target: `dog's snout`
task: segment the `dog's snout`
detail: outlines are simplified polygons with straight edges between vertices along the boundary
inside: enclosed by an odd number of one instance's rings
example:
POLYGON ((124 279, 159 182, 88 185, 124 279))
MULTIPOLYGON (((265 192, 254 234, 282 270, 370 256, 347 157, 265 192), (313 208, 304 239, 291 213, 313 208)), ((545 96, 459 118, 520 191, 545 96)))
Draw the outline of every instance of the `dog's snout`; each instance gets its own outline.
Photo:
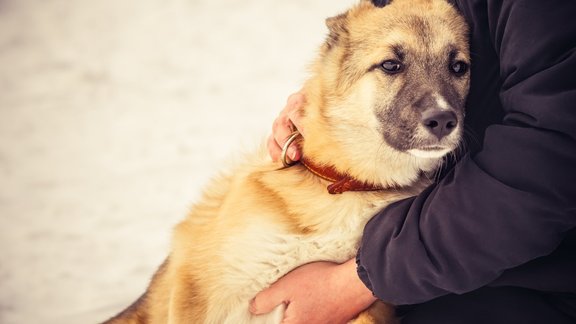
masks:
POLYGON ((434 109, 430 109, 423 112, 421 122, 425 128, 439 139, 441 139, 450 134, 456 127, 458 123, 457 117, 455 113, 451 111, 442 110, 434 109))

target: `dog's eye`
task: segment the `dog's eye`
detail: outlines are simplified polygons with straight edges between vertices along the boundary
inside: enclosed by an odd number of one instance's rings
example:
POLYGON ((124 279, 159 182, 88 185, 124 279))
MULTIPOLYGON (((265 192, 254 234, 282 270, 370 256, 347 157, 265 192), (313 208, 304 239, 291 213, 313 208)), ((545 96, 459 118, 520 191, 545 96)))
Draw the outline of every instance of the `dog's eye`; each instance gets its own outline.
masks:
POLYGON ((389 60, 382 63, 381 62, 381 67, 386 73, 391 74, 395 74, 400 72, 403 70, 403 66, 400 62, 393 60, 389 60))
POLYGON ((465 62, 461 61, 457 61, 451 64, 450 64, 449 68, 452 73, 457 76, 461 76, 465 74, 466 73, 468 69, 468 65, 465 62))

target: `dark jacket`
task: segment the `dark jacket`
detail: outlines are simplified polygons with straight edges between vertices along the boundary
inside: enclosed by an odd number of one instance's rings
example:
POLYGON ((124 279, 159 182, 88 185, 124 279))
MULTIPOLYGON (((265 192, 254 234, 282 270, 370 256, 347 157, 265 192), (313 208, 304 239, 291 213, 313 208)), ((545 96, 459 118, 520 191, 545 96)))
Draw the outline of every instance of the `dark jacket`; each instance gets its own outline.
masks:
POLYGON ((471 26, 472 80, 466 115, 468 153, 448 171, 443 179, 418 196, 395 203, 378 214, 367 224, 358 256, 358 274, 379 299, 396 304, 414 304, 452 293, 460 294, 488 285, 510 285, 547 291, 576 293, 576 150, 576 0, 455 0, 457 5, 471 26))

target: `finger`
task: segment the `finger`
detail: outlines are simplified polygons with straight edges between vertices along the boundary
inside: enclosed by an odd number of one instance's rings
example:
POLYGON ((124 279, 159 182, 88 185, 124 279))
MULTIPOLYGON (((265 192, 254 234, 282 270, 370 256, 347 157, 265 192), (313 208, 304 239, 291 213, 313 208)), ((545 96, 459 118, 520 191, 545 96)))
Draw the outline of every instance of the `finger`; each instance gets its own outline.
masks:
POLYGON ((275 141, 277 142, 278 146, 282 147, 294 130, 294 126, 288 117, 288 115, 281 115, 273 122, 273 133, 275 141))
MULTIPOLYGON (((302 128, 300 122, 302 113, 302 109, 305 103, 305 97, 301 91, 297 92, 297 93, 290 95, 284 108, 278 117, 274 120, 272 128, 272 136, 268 138, 267 146, 269 154, 274 161, 278 161, 282 153, 282 149, 287 140, 294 130, 298 129, 302 135, 302 128)), ((299 160, 301 156, 300 148, 295 144, 291 144, 286 153, 288 158, 293 161, 299 160)))
POLYGON ((251 300, 249 310, 252 314, 257 315, 267 314, 268 313, 275 309, 274 308, 283 303, 287 300, 284 296, 282 291, 277 288, 273 286, 266 289, 259 293, 251 300))
POLYGON ((300 160, 301 156, 301 152, 296 143, 295 142, 291 144, 287 150, 287 154, 288 158, 292 161, 296 161, 300 160))
POLYGON ((282 149, 278 144, 275 139, 273 135, 268 136, 267 145, 268 152, 271 157, 273 161, 278 161, 281 155, 282 149))
POLYGON ((303 93, 301 91, 291 95, 288 99, 286 109, 286 114, 290 123, 292 123, 297 130, 304 136, 304 129, 301 124, 302 114, 303 109, 306 102, 306 99, 303 93))
MULTIPOLYGON (((285 161, 289 163, 292 161, 297 161, 300 159, 301 155, 300 147, 298 146, 297 141, 292 141, 288 147, 286 152, 287 158, 291 161, 285 161)), ((288 139, 288 138, 292 136, 291 132, 281 143, 282 147, 279 149, 281 154, 288 139)))
MULTIPOLYGON (((272 159, 276 161, 280 155, 283 147, 286 142, 292 133, 294 127, 288 118, 283 118, 279 117, 274 124, 273 136, 276 143, 277 149, 279 152, 277 157, 272 159)), ((290 160, 295 161, 299 160, 301 155, 299 148, 294 141, 289 147, 287 151, 287 155, 290 160)), ((269 151, 276 151, 275 146, 270 147, 273 143, 269 142, 269 151)))
POLYGON ((287 107, 291 107, 295 109, 303 107, 306 101, 305 97, 301 89, 300 91, 290 95, 287 100, 287 107))

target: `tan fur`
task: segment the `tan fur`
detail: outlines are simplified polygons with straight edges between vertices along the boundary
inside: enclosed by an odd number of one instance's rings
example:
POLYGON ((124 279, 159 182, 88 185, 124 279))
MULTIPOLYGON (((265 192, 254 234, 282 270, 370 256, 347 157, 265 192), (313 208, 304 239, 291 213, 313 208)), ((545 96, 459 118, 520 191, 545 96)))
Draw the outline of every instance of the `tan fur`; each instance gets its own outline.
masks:
MULTIPOLYGON (((147 291, 140 300, 107 323, 278 323, 284 313, 281 306, 270 316, 252 316, 248 311, 249 301, 260 291, 297 266, 313 261, 324 260, 344 262, 355 255, 364 226, 371 216, 391 202, 417 194, 429 183, 429 178, 441 163, 441 155, 424 158, 393 149, 382 136, 382 130, 395 124, 383 124, 383 118, 376 118, 399 101, 398 94, 404 83, 420 78, 422 91, 436 91, 433 84, 425 81, 428 76, 388 75, 373 67, 394 55, 393 47, 401 44, 406 52, 407 67, 427 72, 427 57, 447 57, 447 48, 455 49, 460 60, 469 61, 464 20, 444 0, 396 0, 384 8, 376 8, 366 0, 345 13, 326 22, 331 32, 312 68, 312 75, 304 89, 307 101, 302 122, 306 131, 306 140, 300 143, 304 155, 318 165, 329 165, 362 181, 386 186, 391 189, 369 192, 347 192, 337 195, 328 194, 326 187, 329 183, 313 174, 300 164, 287 168, 271 161, 264 148, 246 157, 245 161, 213 180, 188 216, 175 229, 170 255, 154 277, 147 291), (411 17, 420 17, 419 24, 427 28, 419 30, 411 17)), ((377 303, 357 319, 357 323, 392 323, 394 310, 382 303, 377 303)), ((459 99, 466 98, 469 77, 448 78, 459 99)), ((461 126, 440 144, 452 150, 459 144, 461 126)), ((425 131, 418 130, 418 136, 426 137, 425 131)))

